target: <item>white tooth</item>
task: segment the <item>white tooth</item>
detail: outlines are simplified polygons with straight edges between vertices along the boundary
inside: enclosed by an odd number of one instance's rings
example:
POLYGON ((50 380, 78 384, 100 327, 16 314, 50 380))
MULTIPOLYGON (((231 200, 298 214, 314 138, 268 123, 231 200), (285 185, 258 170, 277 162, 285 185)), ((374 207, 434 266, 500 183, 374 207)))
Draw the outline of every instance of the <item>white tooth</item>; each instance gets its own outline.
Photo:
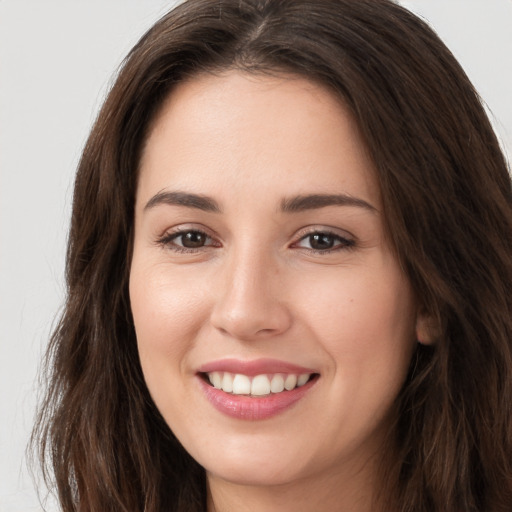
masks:
POLYGON ((266 395, 270 394, 271 388, 270 382, 268 376, 263 374, 264 375, 259 375, 254 377, 252 381, 251 388, 251 394, 259 396, 266 395))
POLYGON ((222 383, 221 386, 223 391, 228 392, 233 392, 233 375, 227 372, 225 372, 222 379, 222 383))
POLYGON ((286 378, 284 384, 285 389, 289 391, 294 389, 296 387, 297 381, 297 375, 291 374, 289 374, 286 378))
POLYGON ((270 384, 270 389, 272 393, 278 393, 284 391, 284 379, 282 375, 281 374, 277 374, 273 376, 273 377, 270 384))
POLYGON ((251 383, 250 378, 246 376, 241 374, 237 374, 234 376, 232 388, 233 393, 238 395, 243 394, 249 395, 251 392, 251 383))
POLYGON ((297 387, 300 387, 306 384, 309 379, 310 374, 302 374, 298 377, 297 382, 297 387))
POLYGON ((220 372, 213 372, 209 374, 208 375, 211 384, 217 389, 221 389, 222 387, 222 376, 220 372))

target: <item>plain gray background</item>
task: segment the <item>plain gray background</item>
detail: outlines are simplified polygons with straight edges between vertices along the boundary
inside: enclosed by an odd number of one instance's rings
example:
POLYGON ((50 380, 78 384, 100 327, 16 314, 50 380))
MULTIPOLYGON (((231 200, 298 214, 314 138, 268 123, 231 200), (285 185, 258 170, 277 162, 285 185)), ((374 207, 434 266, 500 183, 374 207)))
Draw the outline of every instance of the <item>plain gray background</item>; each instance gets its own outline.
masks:
MULTIPOLYGON (((0 512, 28 512, 41 510, 24 458, 38 395, 37 371, 40 359, 64 296, 63 267, 74 171, 88 131, 116 70, 123 57, 148 27, 176 2, 157 0, 0 0, 0 419, 0 512)), ((512 0, 403 0, 403 4, 427 19, 459 59, 492 113, 491 117, 509 158, 512 153, 512 0)), ((48 510, 57 510, 49 500, 48 510)))

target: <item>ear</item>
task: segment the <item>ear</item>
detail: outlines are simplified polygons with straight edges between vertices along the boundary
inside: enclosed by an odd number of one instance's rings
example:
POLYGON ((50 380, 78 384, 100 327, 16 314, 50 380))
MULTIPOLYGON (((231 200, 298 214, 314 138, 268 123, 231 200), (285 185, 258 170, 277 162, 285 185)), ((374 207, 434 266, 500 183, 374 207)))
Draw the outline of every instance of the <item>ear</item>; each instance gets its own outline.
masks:
POLYGON ((432 317, 424 313, 418 313, 416 321, 416 338, 418 342, 423 345, 434 345, 436 337, 436 332, 435 323, 432 317))

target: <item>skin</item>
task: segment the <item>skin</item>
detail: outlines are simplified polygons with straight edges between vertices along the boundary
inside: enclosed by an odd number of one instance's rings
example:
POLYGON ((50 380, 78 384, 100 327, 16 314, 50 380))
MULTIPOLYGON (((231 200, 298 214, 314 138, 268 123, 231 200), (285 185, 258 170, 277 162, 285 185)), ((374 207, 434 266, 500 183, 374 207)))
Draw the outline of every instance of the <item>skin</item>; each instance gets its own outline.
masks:
POLYGON ((165 420, 190 454, 207 470, 209 511, 276 511, 343 510, 357 512, 375 510, 371 502, 378 479, 376 469, 393 404, 405 378, 416 339, 417 317, 415 297, 386 239, 381 201, 373 169, 354 121, 342 104, 326 90, 301 78, 252 76, 233 71, 218 75, 203 75, 180 85, 170 95, 153 124, 142 156, 136 203, 134 249, 130 281, 130 295, 142 368, 150 392, 165 420), (207 401, 198 383, 197 370, 203 364, 225 358, 245 360, 272 358, 314 369, 321 376, 302 399, 285 411, 266 420, 249 421, 225 416, 207 401), (283 200, 310 194, 342 194, 361 200, 361 204, 332 205, 295 211, 282 211, 283 200), (220 211, 205 211, 189 205, 167 204, 151 198, 172 190, 212 197, 220 211), (207 233, 204 245, 183 253, 184 237, 171 235, 177 230, 207 233), (309 234, 330 232, 331 250, 313 249, 309 234))

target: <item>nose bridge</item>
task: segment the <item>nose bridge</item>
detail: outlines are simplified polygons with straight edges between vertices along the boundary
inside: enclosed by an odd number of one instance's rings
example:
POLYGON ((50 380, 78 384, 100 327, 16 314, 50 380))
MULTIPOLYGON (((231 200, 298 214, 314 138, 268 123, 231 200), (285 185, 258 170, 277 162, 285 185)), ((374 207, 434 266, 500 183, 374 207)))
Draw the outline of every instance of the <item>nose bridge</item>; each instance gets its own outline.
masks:
POLYGON ((271 251, 260 245, 249 242, 240 244, 227 255, 224 264, 219 292, 212 314, 212 324, 224 333, 240 339, 248 339, 266 337, 281 333, 289 327, 290 321, 289 311, 283 301, 279 267, 279 263, 271 251))

